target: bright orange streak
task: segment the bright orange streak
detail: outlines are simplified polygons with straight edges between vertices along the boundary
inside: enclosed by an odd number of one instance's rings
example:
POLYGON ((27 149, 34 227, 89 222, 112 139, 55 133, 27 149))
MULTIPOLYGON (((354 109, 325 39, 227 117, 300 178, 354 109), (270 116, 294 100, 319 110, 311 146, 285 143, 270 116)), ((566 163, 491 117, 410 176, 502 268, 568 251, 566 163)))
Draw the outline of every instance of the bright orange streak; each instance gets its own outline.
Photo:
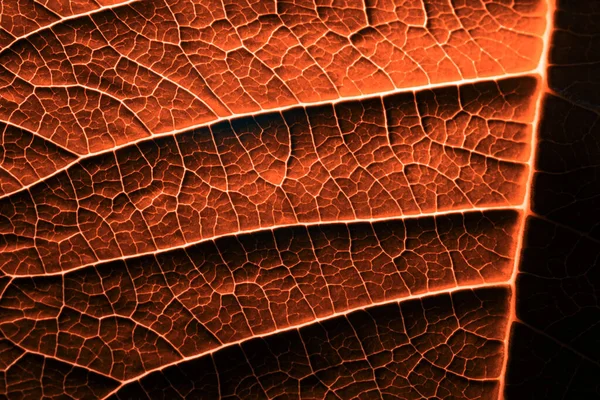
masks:
POLYGON ((518 274, 524 246, 525 228, 527 219, 531 212, 531 191, 534 176, 538 142, 537 137, 541 125, 544 95, 548 89, 547 78, 547 70, 551 37, 553 30, 553 26, 555 7, 555 0, 547 0, 546 22, 546 26, 543 37, 544 46, 536 72, 540 76, 541 80, 538 90, 534 120, 532 124, 531 152, 529 161, 527 163, 529 170, 528 176, 525 188, 525 196, 523 204, 520 208, 522 209, 520 226, 516 249, 514 267, 512 271, 511 277, 508 283, 511 289, 510 312, 506 335, 504 342, 505 346, 502 370, 500 377, 500 384, 499 399, 503 398, 508 362, 510 351, 510 337, 513 323, 518 320, 516 313, 517 296, 516 285, 516 279, 518 274))

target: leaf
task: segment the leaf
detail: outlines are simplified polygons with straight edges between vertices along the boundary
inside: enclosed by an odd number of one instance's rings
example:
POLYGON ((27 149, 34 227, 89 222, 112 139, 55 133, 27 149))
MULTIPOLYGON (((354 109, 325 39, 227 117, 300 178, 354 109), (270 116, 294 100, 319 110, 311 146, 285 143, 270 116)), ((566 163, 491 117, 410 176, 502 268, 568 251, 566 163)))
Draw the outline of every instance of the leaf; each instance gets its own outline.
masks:
POLYGON ((164 1, 87 2, 9 0, 0 10, 0 347, 1 393, 11 398, 366 398, 492 398, 540 392, 535 377, 519 365, 537 365, 536 346, 562 346, 579 372, 570 379, 555 379, 556 393, 581 393, 570 384, 584 382, 588 370, 597 367, 593 330, 571 328, 594 319, 593 290, 577 277, 592 283, 596 229, 595 187, 580 184, 575 176, 594 175, 594 135, 597 101, 586 85, 569 84, 579 76, 572 59, 591 77, 595 60, 580 59, 569 32, 596 34, 592 25, 578 24, 575 18, 590 18, 565 6, 548 4, 543 1, 264 1, 164 1), (542 282, 547 271, 570 288, 564 292, 584 308, 576 311, 566 297, 554 307, 547 297, 560 287, 542 282), (587 270, 565 258, 563 270, 545 269, 563 249, 589 255, 587 270), (589 214, 577 217, 572 198, 581 199, 589 214), (550 161, 559 153, 564 161, 558 168, 550 161), (579 230, 582 242, 565 230, 579 230))

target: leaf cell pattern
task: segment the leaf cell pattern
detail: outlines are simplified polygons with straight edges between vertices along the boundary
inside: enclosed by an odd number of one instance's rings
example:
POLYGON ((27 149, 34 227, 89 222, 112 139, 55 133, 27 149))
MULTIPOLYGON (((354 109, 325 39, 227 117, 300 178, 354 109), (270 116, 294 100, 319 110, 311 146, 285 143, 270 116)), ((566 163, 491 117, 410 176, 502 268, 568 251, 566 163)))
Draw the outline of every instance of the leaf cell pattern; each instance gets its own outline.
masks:
POLYGON ((138 399, 272 399, 569 398, 598 395, 600 389, 592 377, 598 370, 598 184, 598 59, 597 2, 526 0, 96 0, 7 0, 0 5, 0 395, 7 398, 138 399), (540 389, 546 378, 554 385, 540 389))

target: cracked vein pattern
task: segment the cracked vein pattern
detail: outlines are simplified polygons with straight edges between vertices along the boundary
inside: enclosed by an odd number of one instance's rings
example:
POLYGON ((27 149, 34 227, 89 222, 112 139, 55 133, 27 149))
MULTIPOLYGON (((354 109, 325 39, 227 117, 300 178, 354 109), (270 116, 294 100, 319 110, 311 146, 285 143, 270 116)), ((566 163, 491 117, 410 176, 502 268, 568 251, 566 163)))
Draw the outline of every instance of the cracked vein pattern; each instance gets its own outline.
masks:
POLYGON ((468 1, 428 0, 396 1, 391 0, 305 1, 189 1, 129 1, 122 3, 48 1, 8 0, 0 9, 0 118, 28 137, 19 143, 17 153, 29 152, 27 159, 43 156, 52 159, 34 173, 10 173, 11 166, 2 166, 2 191, 12 191, 54 168, 61 168, 77 157, 109 149, 160 133, 167 133, 227 117, 269 109, 390 91, 401 88, 530 71, 536 67, 542 47, 543 9, 539 0, 511 4, 505 1, 468 1), (42 141, 31 144, 34 136, 42 141))
POLYGON ((37 275, 73 269, 101 261, 163 250, 237 232, 286 225, 385 218, 470 208, 512 206, 523 202, 523 187, 528 169, 523 160, 528 156, 536 79, 526 77, 349 102, 289 110, 285 112, 237 119, 167 137, 144 142, 82 160, 56 175, 15 194, 0 199, 0 218, 6 222, 1 229, 4 250, 0 257, 0 270, 9 275, 37 275))
POLYGON ((326 318, 353 309, 444 289, 506 281, 514 264, 512 240, 519 219, 515 211, 497 211, 487 214, 475 213, 414 220, 283 228, 276 230, 224 238, 158 255, 102 264, 57 276, 16 278, 4 289, 1 306, 0 334, 20 348, 53 357, 120 380, 127 380, 166 364, 217 349, 227 344, 326 318))
POLYGON ((0 5, 0 398, 23 399, 205 399, 395 399, 600 398, 599 293, 598 118, 600 107, 598 1, 546 0, 4 0, 0 5))
MULTIPOLYGON (((352 158, 364 168, 390 160, 402 164, 427 163, 432 156, 424 158, 412 153, 428 151, 431 146, 451 146, 457 153, 466 150, 501 161, 527 161, 530 128, 526 126, 533 118, 531 97, 535 91, 535 82, 531 79, 517 78, 498 82, 488 82, 409 93, 390 95, 368 100, 295 108, 285 111, 238 118, 173 135, 155 141, 173 147, 177 140, 179 149, 169 151, 184 159, 170 164, 195 171, 208 165, 225 169, 220 175, 227 174, 227 163, 233 163, 246 171, 253 167, 261 178, 271 185, 282 184, 285 177, 307 174, 293 171, 313 168, 317 158, 321 159, 322 169, 334 168, 322 158, 352 158), (207 152, 212 154, 199 161, 191 151, 207 152), (301 154, 312 159, 298 160, 301 154)), ((33 185, 76 164, 82 165, 104 163, 92 154, 81 156, 35 134, 12 124, 0 123, 3 129, 2 147, 6 155, 0 162, 1 171, 0 190, 5 195, 33 185)), ((123 143, 114 153, 110 148, 95 156, 116 157, 116 162, 125 163, 122 155, 133 151, 148 152, 149 139, 138 143, 123 143)), ((75 136, 83 139, 83 135, 73 132, 75 136)), ((455 158, 461 155, 447 155, 455 158)))
POLYGON ((1 8, 0 45, 1 94, 3 98, 2 118, 35 132, 80 154, 108 148, 135 138, 186 127, 223 116, 303 103, 327 100, 421 85, 533 70, 542 50, 543 12, 540 0, 512 3, 507 1, 389 0, 284 0, 276 1, 202 0, 148 0, 119 2, 103 1, 57 1, 11 0, 1 8))
POLYGON ((196 398, 200 399, 267 398, 288 397, 297 398, 403 398, 410 399, 433 398, 458 398, 471 399, 496 397, 499 390, 497 378, 501 371, 503 330, 506 329, 509 292, 504 288, 494 288, 397 303, 355 312, 299 329, 264 338, 253 339, 224 349, 193 361, 167 368, 119 390, 113 398, 118 399, 144 398, 161 399, 196 398), (179 386, 177 382, 187 382, 186 386, 179 386))

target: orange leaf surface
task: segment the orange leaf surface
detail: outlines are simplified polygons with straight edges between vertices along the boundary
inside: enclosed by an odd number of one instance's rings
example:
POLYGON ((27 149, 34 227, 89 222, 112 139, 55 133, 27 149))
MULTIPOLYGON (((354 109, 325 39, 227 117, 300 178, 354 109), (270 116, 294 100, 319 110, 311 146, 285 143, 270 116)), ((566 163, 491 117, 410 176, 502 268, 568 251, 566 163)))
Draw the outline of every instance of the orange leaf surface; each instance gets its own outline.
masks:
POLYGON ((0 393, 6 398, 143 399, 252 399, 589 398, 600 395, 599 296, 600 190, 599 177, 600 48, 599 3, 562 0, 188 0, 68 1, 6 0, 0 7, 0 393))

